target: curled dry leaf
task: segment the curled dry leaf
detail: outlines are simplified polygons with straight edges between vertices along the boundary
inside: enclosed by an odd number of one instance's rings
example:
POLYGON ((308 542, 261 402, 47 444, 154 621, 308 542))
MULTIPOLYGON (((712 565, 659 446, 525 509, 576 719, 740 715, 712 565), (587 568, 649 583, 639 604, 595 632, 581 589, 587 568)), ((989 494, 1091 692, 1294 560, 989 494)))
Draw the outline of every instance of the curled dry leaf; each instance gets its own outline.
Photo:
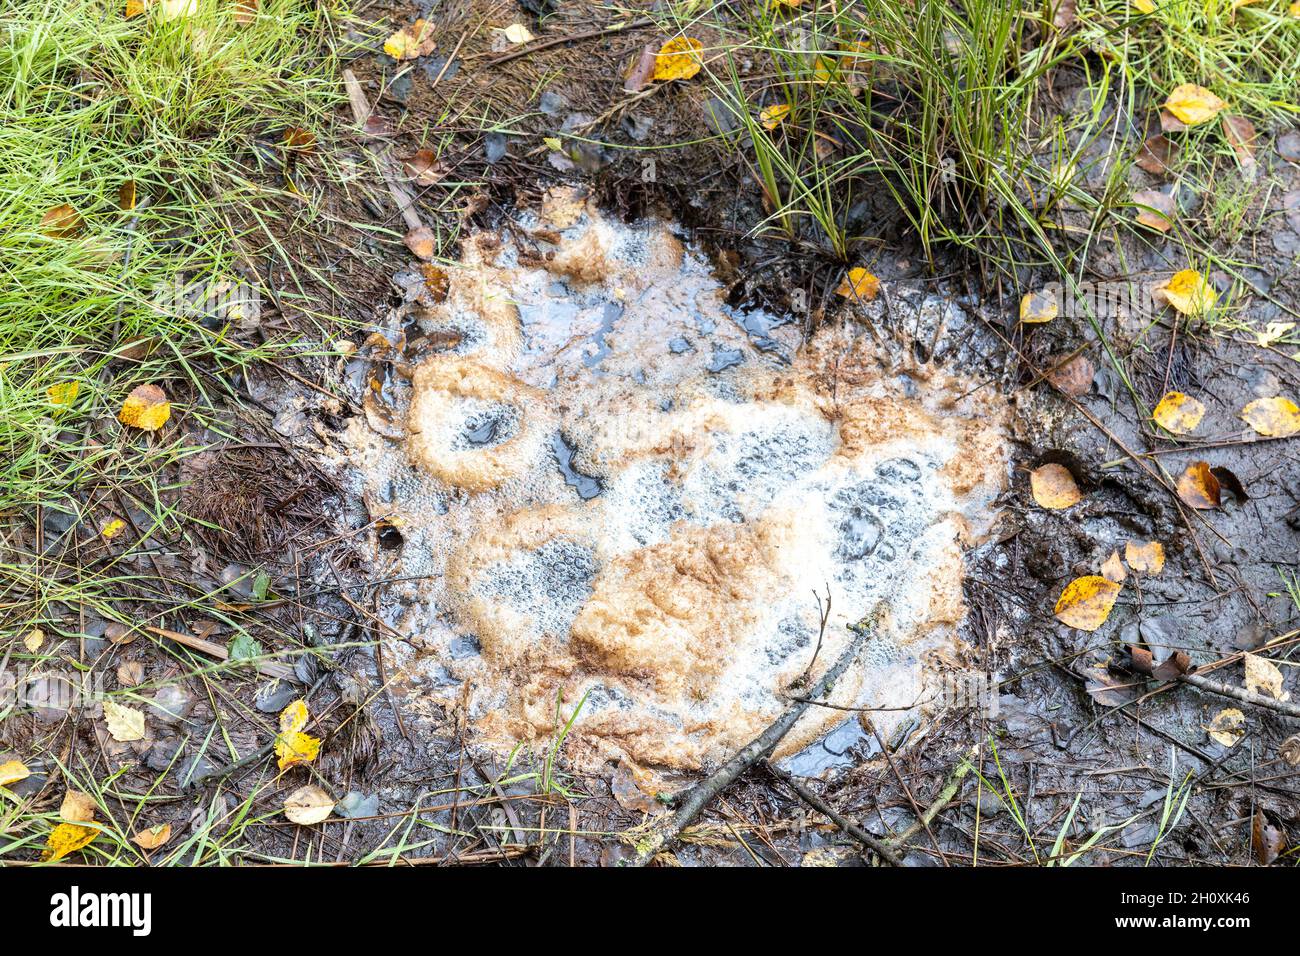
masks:
POLYGON ((1095 374, 1095 370, 1090 360, 1083 353, 1053 365, 1046 375, 1047 381, 1060 392, 1071 397, 1081 397, 1090 391, 1095 374))
POLYGON ((1221 490, 1220 483, 1206 462, 1197 461, 1192 463, 1178 479, 1176 488, 1179 498, 1190 507, 1198 509, 1211 509, 1221 507, 1221 490))
POLYGON ((1169 171, 1170 166, 1176 161, 1179 151, 1178 146, 1162 134, 1158 134, 1149 138, 1144 142, 1135 159, 1135 163, 1144 170, 1156 175, 1161 175, 1169 171))
POLYGON ((56 826, 47 839, 47 843, 41 857, 42 862, 55 862, 87 846, 95 840, 99 833, 97 829, 70 823, 61 823, 56 826))
POLYGON ((65 795, 60 807, 59 815, 64 822, 80 824, 94 821, 95 816, 95 802, 87 793, 75 790, 68 790, 65 795))
POLYGON ((323 790, 312 784, 300 788, 289 795, 284 804, 285 815, 291 822, 301 825, 313 825, 322 822, 330 816, 334 809, 335 803, 323 790))
POLYGON ((1194 431, 1201 421, 1205 412, 1205 407, 1200 401, 1180 392, 1169 392, 1163 397, 1154 410, 1153 415, 1155 422, 1168 431, 1175 434, 1188 434, 1194 431))
POLYGON ((1019 312, 1020 322, 1027 324, 1039 324, 1049 322, 1056 318, 1059 314, 1059 304, 1056 296, 1053 292, 1046 290, 1029 293, 1022 297, 1019 312))
POLYGON ((1164 569, 1165 557, 1163 545, 1158 541, 1137 542, 1128 541, 1125 548, 1125 559, 1129 567, 1135 571, 1153 575, 1159 574, 1164 569))
POLYGON ((1065 466, 1050 462, 1030 471, 1031 492, 1036 503, 1045 508, 1055 510, 1067 508, 1077 503, 1083 497, 1072 474, 1065 466))
POLYGON ((422 149, 403 160, 403 168, 412 181, 421 186, 431 186, 443 181, 447 172, 432 149, 422 149))
POLYGON ((75 237, 81 230, 83 222, 80 215, 72 205, 65 203, 50 209, 42 216, 40 224, 43 232, 50 238, 63 239, 75 237))
POLYGON ((773 130, 785 120, 790 112, 791 106, 785 103, 777 103, 762 109, 759 116, 761 125, 766 129, 773 130))
POLYGON ((1222 125, 1225 137, 1232 148, 1241 166, 1245 168, 1254 166, 1256 162, 1255 155, 1255 142, 1258 136, 1257 132, 1253 124, 1247 118, 1225 114, 1222 119, 1222 125))
POLYGON ((18 760, 10 760, 0 764, 0 787, 6 787, 23 780, 30 776, 31 772, 25 764, 18 760))
POLYGON ((165 393, 159 386, 152 384, 145 384, 135 387, 125 400, 119 412, 118 418, 123 424, 146 431, 158 431, 170 419, 171 407, 165 393))
POLYGON ((172 831, 170 822, 142 830, 133 835, 131 840, 146 851, 151 851, 162 846, 170 839, 172 831))
POLYGON ((119 665, 116 671, 118 682, 125 687, 132 687, 141 683, 144 678, 144 671, 143 664, 138 661, 127 661, 119 665))
POLYGON ((1098 575, 1085 575, 1070 582, 1063 591, 1055 606, 1054 613, 1058 620, 1067 625, 1081 630, 1094 631, 1105 623, 1122 588, 1120 584, 1098 575))
POLYGON ((1279 755, 1289 766, 1300 766, 1300 734, 1295 734, 1285 739, 1279 747, 1279 755))
POLYGON ((1230 747, 1236 744, 1244 736, 1246 729, 1246 719, 1244 713, 1236 708, 1225 708, 1216 714, 1209 725, 1204 728, 1213 740, 1225 747, 1230 747))
POLYGON ((1177 209, 1173 196, 1161 190, 1148 189, 1135 192, 1133 196, 1133 203, 1139 207, 1136 217, 1136 223, 1161 232, 1169 232, 1174 226, 1177 209))
POLYGON ((680 37, 666 42, 660 49, 656 57, 653 79, 657 81, 666 81, 690 79, 699 73, 702 67, 702 53, 703 47, 700 41, 689 37, 680 37))
POLYGON ((1290 398, 1278 397, 1258 399, 1249 403, 1242 409, 1241 418, 1259 434, 1269 437, 1286 437, 1300 433, 1300 409, 1290 398))
POLYGON ((1165 104, 1166 108, 1179 120, 1188 126, 1195 126, 1212 119, 1228 105, 1209 90, 1196 84, 1182 84, 1171 92, 1165 104))
POLYGON ((129 742, 143 739, 145 735, 145 714, 140 710, 122 705, 110 699, 105 699, 103 703, 104 718, 110 735, 119 742, 129 742))
POLYGON ((1101 575, 1108 580, 1118 584, 1123 582, 1127 575, 1123 562, 1117 549, 1103 563, 1101 569, 1101 575))
POLYGON ((868 301, 874 300, 879 293, 881 285, 880 280, 874 275, 864 268, 857 267, 849 270, 837 288, 836 293, 843 297, 868 301))
POLYGON ((1249 501, 1249 496, 1239 478, 1230 469, 1220 466, 1210 468, 1211 473, 1219 483, 1221 491, 1225 489, 1229 492, 1240 502, 1249 501))
POLYGON ((1248 691, 1264 695, 1279 701, 1290 700, 1290 692, 1283 690, 1283 674, 1277 666, 1262 656, 1247 653, 1244 657, 1245 667, 1244 685, 1248 691))
POLYGON ((391 35, 384 45, 384 52, 399 62, 427 55, 436 48, 433 25, 422 19, 417 19, 414 23, 408 24, 391 35))
POLYGON ((1201 315, 1213 308, 1217 300, 1216 292, 1201 273, 1187 268, 1175 274, 1165 283, 1154 290, 1153 294, 1173 307, 1181 314, 1195 316, 1201 315))

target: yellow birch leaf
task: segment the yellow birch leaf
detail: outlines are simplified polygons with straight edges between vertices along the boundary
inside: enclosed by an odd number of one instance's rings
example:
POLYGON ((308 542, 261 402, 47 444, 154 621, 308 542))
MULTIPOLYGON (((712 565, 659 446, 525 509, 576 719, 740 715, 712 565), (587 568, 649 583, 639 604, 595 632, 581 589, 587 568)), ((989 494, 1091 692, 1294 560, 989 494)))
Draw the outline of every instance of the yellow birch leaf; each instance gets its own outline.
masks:
POLYGON ((849 270, 835 292, 843 297, 869 301, 874 300, 880 291, 880 280, 874 275, 864 268, 858 267, 849 270))
POLYGON ((1247 653, 1244 657, 1245 665, 1245 686, 1248 691, 1265 695, 1279 701, 1289 700, 1291 694, 1283 689, 1283 674, 1277 666, 1267 659, 1257 655, 1247 653))
POLYGON ((1216 714, 1209 726, 1204 727, 1208 734, 1217 742, 1223 746, 1230 747, 1236 744, 1244 735, 1246 727, 1245 715, 1238 708, 1225 708, 1216 714))
POLYGON ((0 765, 0 787, 6 787, 23 780, 30 776, 31 772, 27 766, 18 760, 9 760, 0 765))
POLYGON ((1195 430, 1202 419, 1205 411, 1204 405, 1196 399, 1179 392, 1170 392, 1163 397, 1153 412, 1153 418, 1160 426, 1175 434, 1188 434, 1195 430))
POLYGON ((1174 116, 1188 126, 1195 126, 1213 119, 1227 104, 1207 89, 1195 84, 1184 84, 1179 86, 1170 93, 1165 106, 1174 116))
POLYGON ((1064 465, 1049 463, 1034 469, 1030 472, 1031 492, 1036 503, 1047 509, 1057 510, 1070 507, 1082 499, 1082 495, 1072 474, 1064 465))
POLYGON ((760 123, 766 130, 774 130, 781 122, 787 118, 791 108, 789 104, 783 103, 777 103, 760 110, 760 123))
POLYGON ((1150 0, 1131 0, 1132 6, 1143 14, 1149 15, 1155 12, 1155 4, 1150 0))
POLYGON ((119 742, 127 742, 144 739, 145 735, 145 715, 142 711, 119 704, 110 699, 104 699, 103 704, 104 716, 107 728, 111 736, 119 742))
POLYGON ((159 18, 165 21, 184 18, 192 16, 198 12, 198 0, 162 0, 159 4, 159 18))
POLYGON ((429 54, 436 48, 433 26, 423 19, 417 19, 414 23, 406 25, 391 35, 384 45, 384 52, 396 60, 401 61, 412 59, 429 54))
POLYGON ((297 731, 277 736, 275 748, 279 769, 283 771, 293 766, 304 765, 315 760, 319 753, 321 740, 297 731))
POLYGON ((1217 300, 1215 291, 1202 274, 1191 268, 1174 274, 1165 284, 1154 290, 1156 295, 1184 315, 1198 316, 1213 308, 1217 300))
POLYGON ((1290 5, 1288 9, 1289 15, 1294 18, 1300 19, 1300 0, 1295 0, 1290 5))
POLYGON ((126 523, 123 519, 115 518, 106 523, 101 532, 101 536, 107 540, 111 540, 121 534, 126 527, 126 523))
POLYGON ((1055 295, 1048 291, 1042 290, 1026 294, 1021 301, 1019 313, 1021 322, 1027 324, 1038 324, 1050 322, 1059 315, 1059 306, 1055 295))
POLYGON ((688 37, 679 37, 664 43, 656 56, 653 79, 659 81, 667 81, 692 78, 699 73, 702 67, 702 43, 698 40, 688 37))
POLYGON ((157 431, 169 420, 171 405, 162 389, 156 385, 146 384, 135 387, 124 401, 118 416, 121 423, 146 431, 157 431))
POLYGON ((146 851, 151 851, 165 844, 171 838, 171 824, 167 823, 142 830, 133 835, 131 840, 146 851))
POLYGON ((51 832, 41 858, 42 862, 56 862, 66 856, 87 846, 95 840, 99 833, 97 829, 69 823, 60 823, 51 832))
POLYGON ((1069 582, 1055 605, 1054 613, 1057 619, 1069 626, 1086 631, 1094 631, 1106 621, 1122 588, 1120 584, 1098 575, 1086 575, 1069 582))
POLYGON ((312 825, 322 822, 330 816, 334 809, 335 803, 323 790, 313 785, 308 785, 298 789, 288 796, 284 805, 285 816, 292 822, 301 825, 312 825))
POLYGON ((71 405, 79 394, 80 383, 76 381, 58 383, 47 388, 47 398, 51 404, 61 407, 71 405))
POLYGON ((25 647, 29 652, 34 654, 38 652, 45 642, 46 636, 42 629, 38 627, 31 629, 25 637, 23 642, 25 647))
POLYGON ((1136 571, 1151 574, 1158 574, 1163 570, 1165 558, 1163 545, 1159 541, 1140 542, 1128 541, 1126 545, 1125 557, 1129 567, 1136 571))
POLYGON ((280 732, 286 734, 302 731, 305 727, 309 718, 309 712, 305 700, 297 699, 283 709, 279 717, 280 732))
POLYGON ((1300 432, 1300 408, 1289 399, 1280 396, 1254 400, 1246 405, 1241 412, 1241 418, 1259 434, 1269 437, 1287 437, 1300 432))

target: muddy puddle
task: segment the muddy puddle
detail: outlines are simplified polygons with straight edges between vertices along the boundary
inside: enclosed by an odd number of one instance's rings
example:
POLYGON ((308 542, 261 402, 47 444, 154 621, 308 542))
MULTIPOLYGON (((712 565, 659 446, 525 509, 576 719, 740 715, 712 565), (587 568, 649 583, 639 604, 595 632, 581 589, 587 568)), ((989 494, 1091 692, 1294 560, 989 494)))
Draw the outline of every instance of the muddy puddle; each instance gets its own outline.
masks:
POLYGON ((351 421, 341 466, 379 534, 376 574, 390 579, 383 614, 401 640, 388 645, 392 686, 409 716, 430 721, 462 720, 472 742, 505 754, 518 744, 546 744, 578 708, 565 748, 576 765, 593 768, 612 758, 680 770, 716 765, 763 730, 797 689, 837 659, 853 623, 884 601, 885 622, 825 707, 814 707, 777 752, 816 763, 820 739, 854 737, 861 709, 870 708, 881 732, 929 706, 928 677, 960 660, 963 551, 984 535, 1007 477, 1006 412, 994 390, 933 369, 923 377, 883 370, 872 336, 849 327, 826 327, 804 342, 798 324, 780 316, 732 310, 704 257, 684 245, 666 222, 611 222, 572 190, 554 190, 540 207, 497 232, 468 238, 460 265, 403 277, 407 302, 392 314, 392 328, 352 362, 369 412, 351 421))

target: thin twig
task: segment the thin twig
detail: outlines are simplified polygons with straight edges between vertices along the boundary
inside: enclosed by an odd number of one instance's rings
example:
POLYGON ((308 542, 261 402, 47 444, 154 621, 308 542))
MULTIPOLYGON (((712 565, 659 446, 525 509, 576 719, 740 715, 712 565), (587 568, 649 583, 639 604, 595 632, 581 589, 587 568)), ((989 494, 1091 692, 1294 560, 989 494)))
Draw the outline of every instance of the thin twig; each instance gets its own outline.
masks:
POLYGON ((863 829, 851 820, 837 811, 784 770, 779 768, 769 761, 765 761, 765 768, 792 789, 800 799, 831 820, 844 832, 870 849, 892 866, 903 866, 902 862, 886 843, 863 829))

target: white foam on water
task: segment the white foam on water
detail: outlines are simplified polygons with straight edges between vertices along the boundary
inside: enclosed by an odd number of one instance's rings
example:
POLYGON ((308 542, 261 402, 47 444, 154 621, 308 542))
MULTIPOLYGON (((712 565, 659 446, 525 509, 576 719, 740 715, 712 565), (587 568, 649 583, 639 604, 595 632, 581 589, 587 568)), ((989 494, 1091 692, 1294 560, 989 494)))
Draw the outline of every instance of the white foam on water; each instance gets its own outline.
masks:
MULTIPOLYGON (((545 741, 584 696, 585 702, 565 748, 581 764, 621 757, 680 770, 715 765, 757 735, 786 705, 793 681, 828 668, 847 644, 850 626, 883 600, 886 621, 830 697, 840 707, 901 708, 920 698, 922 660, 949 647, 963 613, 961 547, 989 517, 989 503, 1006 481, 1002 407, 964 380, 937 373, 909 390, 882 371, 867 339, 830 327, 803 344, 794 325, 732 314, 707 264, 656 221, 629 226, 608 220, 571 193, 557 192, 519 227, 535 241, 523 247, 471 240, 444 305, 418 319, 423 329, 457 328, 464 336, 452 352, 429 357, 403 400, 409 441, 386 440, 355 419, 348 431, 349 469, 373 516, 395 515, 407 539, 400 553, 377 553, 384 576, 424 578, 390 587, 385 594, 404 605, 396 626, 410 638, 397 655, 404 706, 435 720, 460 707, 479 743, 507 752, 519 741, 545 741), (817 593, 831 596, 831 613, 820 643, 817 593), (555 447, 572 450, 569 474, 557 465, 555 447)), ((794 753, 846 719, 846 711, 814 707, 786 739, 777 755, 794 753)), ((886 730, 898 713, 885 711, 876 719, 886 730)))

